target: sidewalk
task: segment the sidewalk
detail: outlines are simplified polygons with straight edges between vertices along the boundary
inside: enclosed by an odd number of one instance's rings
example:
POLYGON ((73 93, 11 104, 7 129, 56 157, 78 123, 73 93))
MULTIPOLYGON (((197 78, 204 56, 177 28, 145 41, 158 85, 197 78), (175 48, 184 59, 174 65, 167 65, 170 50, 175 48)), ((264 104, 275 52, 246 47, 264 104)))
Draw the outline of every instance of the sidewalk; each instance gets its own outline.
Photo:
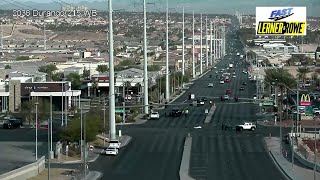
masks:
MULTIPOLYGON (((54 168, 53 168, 50 168, 50 179, 53 180, 74 180, 74 179, 78 180, 82 179, 87 180, 95 180, 100 178, 102 174, 102 173, 95 171, 89 171, 85 178, 83 178, 84 174, 81 172, 75 172, 75 169, 54 168)), ((46 167, 43 171, 36 176, 28 179, 29 180, 40 180, 47 179, 48 177, 48 170, 46 167)))
MULTIPOLYGON (((93 162, 97 160, 99 156, 103 151, 103 147, 95 147, 93 150, 89 150, 88 153, 87 162, 93 162)), ((58 159, 54 159, 50 162, 53 164, 77 164, 82 163, 84 162, 80 159, 70 158, 69 160, 64 158, 63 160, 63 158, 59 160, 58 159)), ((121 143, 121 146, 119 147, 123 147, 126 146, 130 142, 132 138, 130 136, 124 135, 125 136, 121 136, 119 139, 121 143)), ((107 135, 106 138, 102 135, 97 135, 98 138, 105 139, 106 141, 110 140, 109 139, 107 135)))
MULTIPOLYGON (((271 158, 275 163, 276 165, 283 174, 293 180, 313 180, 314 178, 314 174, 313 170, 307 169, 294 164, 292 169, 292 163, 283 155, 285 154, 280 153, 280 139, 276 137, 267 137, 264 139, 271 158)), ((317 178, 320 178, 320 173, 316 173, 317 178)), ((295 161, 297 161, 296 158, 295 161)), ((290 156, 292 155, 287 155, 290 156)))
MULTIPOLYGON (((298 122, 301 123, 301 127, 304 128, 313 128, 315 127, 320 128, 320 122, 316 122, 316 123, 312 120, 302 120, 298 122)), ((277 120, 276 125, 274 120, 270 121, 271 120, 266 120, 262 121, 258 121, 258 124, 264 126, 269 126, 278 127, 280 126, 280 122, 278 121, 277 120)), ((292 125, 292 120, 282 120, 282 126, 285 127, 291 127, 292 125)))

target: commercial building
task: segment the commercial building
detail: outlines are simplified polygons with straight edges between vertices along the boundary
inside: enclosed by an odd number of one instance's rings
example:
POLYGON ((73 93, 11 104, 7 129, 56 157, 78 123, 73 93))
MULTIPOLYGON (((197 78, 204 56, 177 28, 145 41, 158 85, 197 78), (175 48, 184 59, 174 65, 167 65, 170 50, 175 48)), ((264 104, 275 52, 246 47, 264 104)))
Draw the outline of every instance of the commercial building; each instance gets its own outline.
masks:
POLYGON ((31 77, 12 77, 14 78, 7 77, 6 79, 5 70, 0 70, 0 74, 5 80, 0 81, 0 111, 4 113, 7 112, 19 112, 21 109, 21 105, 23 101, 27 101, 33 99, 40 99, 38 98, 48 99, 52 96, 54 105, 58 110, 66 107, 77 106, 79 105, 81 92, 80 90, 71 90, 71 82, 66 81, 60 82, 33 82, 31 77), (61 103, 64 102, 64 105, 61 103))

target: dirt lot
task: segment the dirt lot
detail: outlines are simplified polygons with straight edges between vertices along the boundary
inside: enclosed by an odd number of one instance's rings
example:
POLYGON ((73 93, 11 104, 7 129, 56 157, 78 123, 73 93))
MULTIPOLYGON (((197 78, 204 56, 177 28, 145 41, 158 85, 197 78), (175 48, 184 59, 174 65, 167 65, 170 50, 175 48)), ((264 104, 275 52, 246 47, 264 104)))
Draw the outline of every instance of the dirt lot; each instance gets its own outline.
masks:
MULTIPOLYGON (((12 36, 9 38, 7 39, 18 39, 37 38, 41 38, 43 33, 39 33, 41 32, 41 30, 33 26, 29 25, 15 25, 15 27, 12 36)), ((9 25, 4 25, 4 36, 9 36, 11 32, 13 25, 11 24, 9 25)))
POLYGON ((88 32, 78 31, 74 31, 72 32, 62 32, 58 33, 56 37, 52 40, 95 40, 97 41, 102 40, 106 40, 107 34, 102 32, 88 32))

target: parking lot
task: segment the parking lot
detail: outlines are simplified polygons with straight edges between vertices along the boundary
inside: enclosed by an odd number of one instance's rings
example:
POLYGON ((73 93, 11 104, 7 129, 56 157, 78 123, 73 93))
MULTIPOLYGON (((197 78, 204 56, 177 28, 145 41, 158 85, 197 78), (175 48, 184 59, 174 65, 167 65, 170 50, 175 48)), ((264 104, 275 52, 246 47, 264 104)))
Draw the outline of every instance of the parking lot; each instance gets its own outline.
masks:
MULTIPOLYGON (((35 161, 35 130, 30 128, 5 129, 4 130, 1 126, 0 131, 0 155, 1 153, 0 160, 0 175, 7 172, 18 168, 35 161)), ((47 154, 47 130, 38 130, 38 159, 42 156, 47 154)))

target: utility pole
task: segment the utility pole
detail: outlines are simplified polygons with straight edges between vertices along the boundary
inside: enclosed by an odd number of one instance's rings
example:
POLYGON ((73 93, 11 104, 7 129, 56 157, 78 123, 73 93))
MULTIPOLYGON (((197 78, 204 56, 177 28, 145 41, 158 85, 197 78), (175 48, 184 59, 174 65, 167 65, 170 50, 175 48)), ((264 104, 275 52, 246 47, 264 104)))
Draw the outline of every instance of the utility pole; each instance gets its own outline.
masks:
POLYGON ((207 15, 205 21, 205 27, 206 25, 205 29, 205 33, 206 39, 205 37, 206 43, 206 67, 208 70, 209 65, 208 54, 208 32, 207 34, 208 30, 208 28, 207 15))
MULTIPOLYGON (((37 162, 38 158, 38 104, 39 106, 38 100, 35 104, 35 113, 36 111, 35 115, 36 113, 35 122, 35 147, 36 145, 35 150, 35 159, 37 162)), ((48 124, 49 126, 49 121, 48 124)))
POLYGON ((185 21, 184 6, 183 9, 183 13, 182 22, 183 20, 182 25, 182 78, 185 74, 185 21))
POLYGON ((64 92, 63 94, 64 90, 64 81, 63 83, 62 81, 61 86, 62 89, 61 90, 62 94, 61 98, 62 96, 61 101, 62 99, 61 108, 62 106, 61 113, 61 126, 64 126, 64 92))
POLYGON ((113 24, 112 11, 113 13, 112 6, 112 0, 109 0, 109 118, 110 124, 109 122, 110 128, 110 138, 111 140, 115 140, 116 139, 116 135, 115 116, 115 100, 114 83, 115 85, 114 78, 114 62, 113 55, 113 24))
POLYGON ((170 98, 170 89, 169 84, 170 86, 169 79, 169 54, 168 39, 169 41, 168 34, 168 30, 169 26, 168 23, 169 25, 168 18, 169 15, 168 10, 168 0, 166 2, 166 89, 165 94, 166 98, 166 102, 169 102, 170 98))
POLYGON ((52 179, 51 178, 51 172, 50 171, 51 167, 49 166, 51 166, 50 159, 50 154, 51 156, 50 149, 50 130, 51 126, 50 128, 50 123, 48 119, 48 126, 47 130, 48 134, 48 139, 47 137, 48 143, 47 141, 48 145, 48 155, 47 153, 48 157, 48 180, 52 179))
MULTIPOLYGON (((80 107, 80 117, 81 125, 80 130, 81 128, 80 133, 80 144, 81 154, 81 158, 83 161, 83 156, 84 158, 83 153, 84 153, 83 150, 83 109, 81 104, 80 107)), ((104 141, 105 143, 105 138, 104 141)))
POLYGON ((213 31, 214 33, 214 39, 213 44, 214 42, 214 51, 213 49, 214 53, 214 60, 215 62, 217 58, 216 53, 217 53, 216 42, 216 24, 214 23, 213 31))
POLYGON ((146 18, 147 20, 146 13, 146 0, 143 0, 143 11, 144 23, 143 27, 144 31, 144 45, 143 49, 144 53, 144 112, 145 114, 149 114, 148 97, 148 73, 147 66, 148 62, 147 51, 147 31, 146 18))
POLYGON ((3 53, 3 25, 1 21, 1 31, 0 35, 1 37, 0 41, 1 45, 1 54, 0 55, 4 54, 3 53))
POLYGON ((192 71, 193 79, 194 79, 196 75, 195 72, 195 37, 194 39, 195 33, 195 22, 194 11, 193 11, 192 26, 193 31, 192 34, 193 32, 192 37, 192 71))
MULTIPOLYGON (((103 114, 104 128, 103 127, 104 131, 104 142, 103 143, 105 148, 106 144, 106 139, 105 141, 106 137, 106 116, 105 118, 106 114, 106 101, 105 103, 106 97, 104 97, 103 104, 103 114)), ((81 132, 82 130, 82 112, 81 114, 81 132)), ((81 136, 82 138, 82 135, 81 136)), ((82 142, 82 139, 81 140, 82 142)))
POLYGON ((213 63, 213 58, 212 54, 213 52, 212 47, 213 49, 212 45, 213 47, 212 38, 212 21, 210 21, 210 64, 212 67, 213 63))
POLYGON ((54 156, 53 151, 53 146, 52 133, 53 135, 52 128, 52 124, 53 112, 52 105, 53 107, 52 95, 50 95, 50 157, 48 158, 53 159, 53 154, 54 156))
POLYGON ((67 128, 68 120, 68 112, 69 104, 67 92, 69 88, 67 84, 65 84, 65 125, 67 128))
POLYGON ((44 22, 44 51, 46 51, 46 28, 45 19, 44 22))
POLYGON ((201 21, 200 25, 201 23, 200 28, 200 74, 204 73, 203 72, 203 69, 202 56, 203 55, 202 50, 203 46, 202 48, 202 39, 203 39, 202 35, 203 31, 202 33, 203 30, 202 27, 203 29, 202 24, 202 12, 200 16, 200 20, 201 21))

